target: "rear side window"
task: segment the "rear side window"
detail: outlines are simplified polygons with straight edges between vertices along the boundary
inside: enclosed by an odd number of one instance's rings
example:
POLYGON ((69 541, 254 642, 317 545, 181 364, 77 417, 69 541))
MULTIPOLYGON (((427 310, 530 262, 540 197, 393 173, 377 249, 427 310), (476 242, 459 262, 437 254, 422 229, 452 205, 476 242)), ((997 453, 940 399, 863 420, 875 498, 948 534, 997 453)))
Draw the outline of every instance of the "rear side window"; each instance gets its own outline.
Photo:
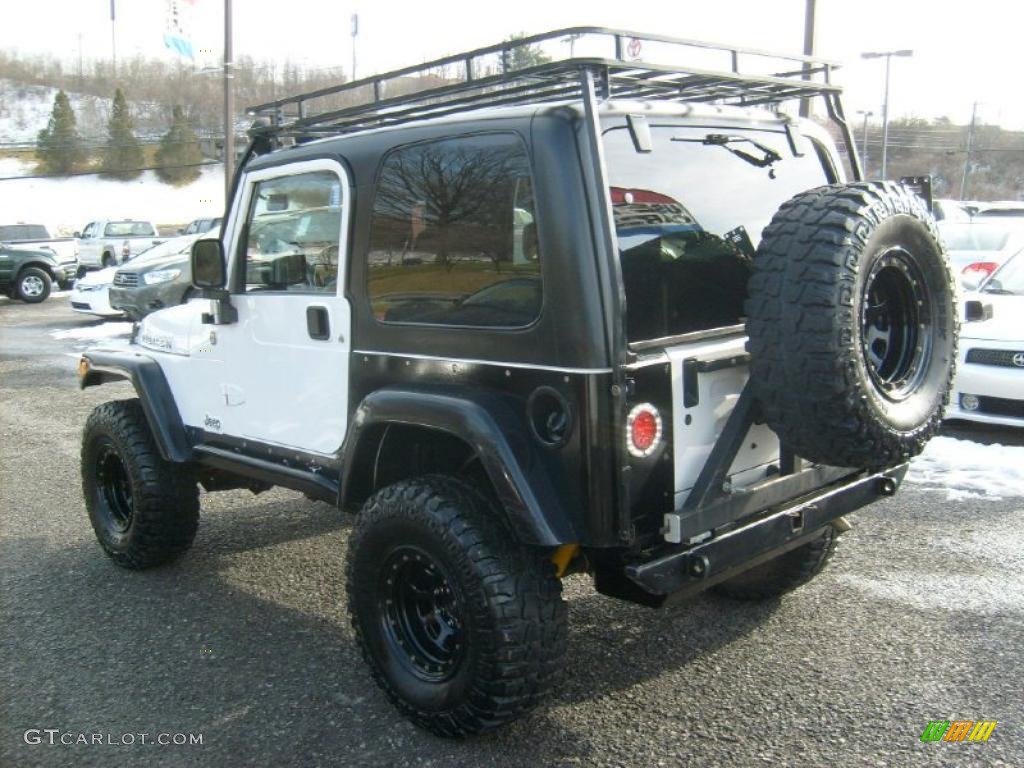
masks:
POLYGON ((124 221, 122 222, 112 222, 107 224, 104 231, 104 237, 144 237, 155 236, 156 234, 152 225, 146 222, 130 221, 124 221))
POLYGON ((382 166, 374 205, 368 261, 368 294, 375 317, 380 321, 482 327, 521 327, 531 324, 539 315, 542 302, 540 263, 532 183, 525 148, 516 135, 489 134, 424 143, 400 148, 388 154, 382 166))

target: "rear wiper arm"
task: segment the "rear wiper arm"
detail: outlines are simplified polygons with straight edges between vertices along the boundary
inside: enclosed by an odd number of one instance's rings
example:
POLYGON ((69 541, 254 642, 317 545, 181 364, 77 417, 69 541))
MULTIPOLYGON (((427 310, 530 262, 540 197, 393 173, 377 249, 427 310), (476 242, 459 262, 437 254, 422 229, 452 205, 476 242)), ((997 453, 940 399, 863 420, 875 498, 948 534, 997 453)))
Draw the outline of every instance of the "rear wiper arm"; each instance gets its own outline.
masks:
POLYGON ((701 139, 693 138, 673 137, 671 141, 699 143, 710 146, 720 146, 736 156, 757 167, 769 167, 776 162, 782 159, 780 154, 773 149, 755 140, 746 137, 722 134, 708 134, 701 139), (758 149, 763 155, 759 157, 730 145, 738 143, 749 143, 758 149))

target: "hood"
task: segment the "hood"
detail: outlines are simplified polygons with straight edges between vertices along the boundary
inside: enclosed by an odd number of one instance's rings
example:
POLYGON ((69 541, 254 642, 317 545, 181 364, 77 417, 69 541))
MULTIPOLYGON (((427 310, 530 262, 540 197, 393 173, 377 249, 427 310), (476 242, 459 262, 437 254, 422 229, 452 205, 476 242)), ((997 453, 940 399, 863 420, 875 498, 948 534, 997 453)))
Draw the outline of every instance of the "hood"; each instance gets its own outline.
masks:
POLYGON ((175 254, 159 258, 151 258, 142 263, 130 263, 120 268, 120 271, 141 274, 157 270, 176 268, 177 269, 184 269, 188 267, 190 262, 190 256, 187 254, 175 254))
POLYGON ((114 276, 119 267, 110 267, 94 272, 88 272, 80 279, 76 281, 76 285, 80 286, 87 285, 95 285, 112 284, 114 276))
POLYGON ((978 292, 965 293, 965 300, 977 300, 992 306, 992 318, 982 322, 963 323, 960 336, 964 339, 1007 341, 1024 341, 1024 296, 1006 295, 978 292))
POLYGON ((55 258, 55 254, 52 250, 45 248, 27 248, 17 247, 13 248, 0 245, 0 249, 6 255, 11 258, 24 259, 41 258, 55 265, 58 263, 55 258))

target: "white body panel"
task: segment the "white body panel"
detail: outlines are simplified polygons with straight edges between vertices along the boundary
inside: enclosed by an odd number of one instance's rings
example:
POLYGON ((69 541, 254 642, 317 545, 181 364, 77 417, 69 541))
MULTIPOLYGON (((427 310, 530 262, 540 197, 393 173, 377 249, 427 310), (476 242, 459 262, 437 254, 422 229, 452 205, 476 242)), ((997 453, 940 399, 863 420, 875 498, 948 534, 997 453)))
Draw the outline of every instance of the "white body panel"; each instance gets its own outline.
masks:
MULTIPOLYGON (((684 407, 684 387, 683 364, 686 359, 714 359, 744 354, 745 335, 730 338, 702 341, 672 347, 666 350, 671 366, 673 401, 673 418, 676 506, 680 505, 694 484, 737 401, 750 373, 746 364, 698 374, 698 404, 690 408, 684 407)), ((779 461, 779 440, 765 424, 755 424, 750 430, 730 469, 729 478, 734 488, 743 488, 766 477, 768 466, 779 461)))
POLYGON ((993 315, 991 319, 981 322, 964 323, 959 344, 957 373, 946 417, 990 424, 1024 427, 1024 418, 964 410, 960 405, 961 394, 1017 400, 1024 403, 1024 367, 993 366, 965 362, 968 351, 975 348, 1016 352, 1024 352, 1024 296, 975 293, 965 297, 993 305, 993 315))
POLYGON ((118 317, 124 315, 121 311, 112 308, 109 302, 109 290, 117 270, 113 267, 95 272, 91 272, 75 282, 74 287, 69 297, 69 301, 74 311, 82 313, 106 317, 118 317))
MULTIPOLYGON (((218 434, 326 455, 336 452, 343 442, 347 426, 348 373, 351 332, 351 312, 342 280, 333 294, 272 292, 232 294, 231 301, 238 313, 238 322, 224 325, 202 324, 201 314, 210 310, 210 301, 198 300, 152 313, 141 323, 136 341, 160 362, 185 424, 218 434), (327 340, 313 340, 308 333, 306 311, 311 305, 327 309, 331 337, 327 340)), ((238 252, 239 218, 245 215, 254 183, 271 178, 323 170, 335 172, 341 181, 342 207, 338 275, 345 275, 351 187, 345 168, 331 160, 315 160, 245 174, 224 233, 224 245, 228 260, 229 286, 239 265, 232 256, 238 252)))

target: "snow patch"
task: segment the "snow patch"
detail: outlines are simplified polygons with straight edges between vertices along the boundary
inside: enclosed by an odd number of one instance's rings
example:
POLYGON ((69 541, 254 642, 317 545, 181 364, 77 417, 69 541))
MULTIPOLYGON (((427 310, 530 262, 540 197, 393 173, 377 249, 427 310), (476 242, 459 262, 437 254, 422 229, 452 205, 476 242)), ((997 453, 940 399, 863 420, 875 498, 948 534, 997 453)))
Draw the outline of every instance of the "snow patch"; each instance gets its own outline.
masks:
POLYGON ((109 322, 96 325, 62 330, 51 331, 50 336, 55 339, 62 340, 94 340, 129 336, 134 325, 130 322, 109 322))
POLYGON ((949 500, 972 498, 998 499, 1024 496, 1024 447, 995 444, 989 445, 948 437, 936 437, 930 441, 921 455, 914 459, 907 477, 907 482, 935 490, 945 491, 949 500))

